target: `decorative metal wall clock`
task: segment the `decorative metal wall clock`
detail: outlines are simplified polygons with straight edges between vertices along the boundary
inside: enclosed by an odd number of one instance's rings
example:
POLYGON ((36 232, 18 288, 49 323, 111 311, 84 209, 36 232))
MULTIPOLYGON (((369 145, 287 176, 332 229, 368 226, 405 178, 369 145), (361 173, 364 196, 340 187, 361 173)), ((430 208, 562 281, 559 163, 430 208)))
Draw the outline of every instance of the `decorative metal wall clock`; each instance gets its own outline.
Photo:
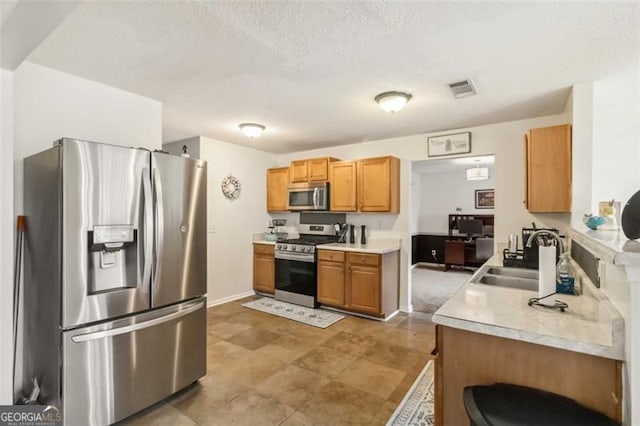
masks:
POLYGON ((229 199, 233 200, 238 198, 240 194, 241 190, 241 184, 238 178, 235 177, 230 174, 230 175, 224 178, 221 185, 221 189, 223 194, 229 199))

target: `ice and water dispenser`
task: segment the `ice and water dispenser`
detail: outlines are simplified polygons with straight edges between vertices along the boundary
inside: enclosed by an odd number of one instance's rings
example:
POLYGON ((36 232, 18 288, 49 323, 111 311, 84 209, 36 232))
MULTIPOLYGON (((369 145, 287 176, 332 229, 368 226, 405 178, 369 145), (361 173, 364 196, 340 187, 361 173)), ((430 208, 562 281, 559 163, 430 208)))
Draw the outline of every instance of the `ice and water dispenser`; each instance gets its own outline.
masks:
POLYGON ((89 233, 89 293, 97 293, 135 287, 137 286, 138 274, 139 256, 137 232, 132 225, 96 225, 89 233))

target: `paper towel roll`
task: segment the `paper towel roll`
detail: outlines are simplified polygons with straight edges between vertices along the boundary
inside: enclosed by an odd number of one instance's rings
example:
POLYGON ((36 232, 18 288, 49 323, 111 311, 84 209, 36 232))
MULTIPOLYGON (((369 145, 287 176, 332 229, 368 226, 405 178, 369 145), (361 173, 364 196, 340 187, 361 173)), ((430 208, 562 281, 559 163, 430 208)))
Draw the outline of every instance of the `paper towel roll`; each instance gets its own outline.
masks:
POLYGON ((550 295, 556 291, 556 246, 539 246, 539 297, 541 298, 550 295))

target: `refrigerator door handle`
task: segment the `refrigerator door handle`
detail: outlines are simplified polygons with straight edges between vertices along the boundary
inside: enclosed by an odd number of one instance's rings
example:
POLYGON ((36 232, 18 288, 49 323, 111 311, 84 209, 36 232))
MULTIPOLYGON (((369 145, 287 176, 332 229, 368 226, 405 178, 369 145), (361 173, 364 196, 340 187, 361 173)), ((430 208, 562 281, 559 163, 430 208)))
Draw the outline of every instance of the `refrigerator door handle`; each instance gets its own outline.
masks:
POLYGON ((150 282, 152 259, 153 255, 152 250, 153 238, 152 240, 153 228, 152 193, 150 172, 148 168, 144 168, 142 172, 143 181, 144 211, 144 259, 142 285, 143 287, 150 282))
POLYGON ((79 343, 116 336, 133 332, 172 321, 186 316, 199 309, 203 306, 204 302, 200 300, 187 307, 186 308, 170 314, 139 323, 96 332, 81 334, 71 337, 71 340, 75 343, 79 343))
POLYGON ((154 265, 154 272, 155 270, 154 279, 158 276, 161 269, 160 263, 157 261, 163 245, 164 237, 164 208, 161 178, 157 168, 153 168, 153 185, 155 193, 155 242, 154 265))

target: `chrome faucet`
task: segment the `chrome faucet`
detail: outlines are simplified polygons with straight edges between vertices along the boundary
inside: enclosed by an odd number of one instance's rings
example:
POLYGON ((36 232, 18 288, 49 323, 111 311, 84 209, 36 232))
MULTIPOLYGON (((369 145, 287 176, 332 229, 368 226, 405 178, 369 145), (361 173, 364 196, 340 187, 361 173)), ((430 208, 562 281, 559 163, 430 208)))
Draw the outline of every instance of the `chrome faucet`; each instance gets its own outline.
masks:
POLYGON ((530 235, 526 243, 526 247, 531 248, 533 239, 538 235, 541 234, 545 234, 550 236, 554 238, 557 242, 560 248, 560 254, 564 254, 564 244, 558 233, 548 230, 542 229, 534 232, 530 235))

